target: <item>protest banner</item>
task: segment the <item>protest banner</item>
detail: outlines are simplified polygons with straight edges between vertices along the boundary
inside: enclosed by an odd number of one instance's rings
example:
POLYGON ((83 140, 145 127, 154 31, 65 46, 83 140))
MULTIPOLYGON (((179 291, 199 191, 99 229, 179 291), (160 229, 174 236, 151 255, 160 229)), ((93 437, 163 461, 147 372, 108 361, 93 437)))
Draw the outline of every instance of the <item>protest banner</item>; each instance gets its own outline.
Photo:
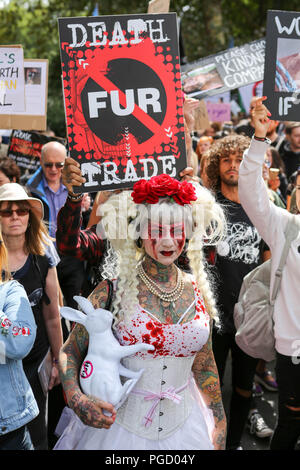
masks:
POLYGON ((209 118, 210 121, 215 122, 221 122, 230 121, 231 119, 231 107, 230 103, 216 103, 208 101, 206 101, 206 105, 207 111, 209 118))
POLYGON ((47 127, 47 104, 48 82, 48 59, 25 59, 23 65, 23 71, 25 83, 25 109, 8 115, 2 115, 0 111, 0 128, 9 129, 17 129, 28 130, 45 131, 47 127))
POLYGON ((39 168, 40 164, 41 149, 44 144, 51 141, 58 141, 65 144, 64 140, 57 137, 50 137, 33 131, 19 130, 13 130, 10 137, 10 143, 9 141, 7 156, 13 159, 20 169, 22 175, 25 173, 32 174, 39 168))
POLYGON ((81 170, 87 181, 78 191, 81 192, 132 187, 135 182, 143 178, 148 179, 155 174, 166 173, 175 178, 186 165, 186 157, 183 115, 183 98, 181 87, 176 14, 169 13, 153 15, 148 14, 73 18, 59 18, 59 25, 63 82, 69 150, 71 157, 80 162, 81 170))
POLYGON ((169 11, 170 4, 170 0, 150 0, 148 4, 148 8, 147 13, 153 13, 151 14, 160 13, 168 13, 169 11))
POLYGON ((298 12, 269 10, 267 16, 266 52, 264 78, 263 91, 263 95, 267 96, 267 100, 264 102, 272 114, 271 119, 282 121, 300 121, 300 13, 298 12))
POLYGON ((0 115, 6 115, 13 114, 17 112, 21 112, 25 110, 25 103, 24 60, 23 49, 21 45, 7 46, 1 46, 0 47, 0 115))
POLYGON ((182 66, 181 71, 183 90, 188 96, 201 99, 235 89, 263 79, 265 48, 265 39, 260 39, 239 47, 235 47, 219 53, 182 66))

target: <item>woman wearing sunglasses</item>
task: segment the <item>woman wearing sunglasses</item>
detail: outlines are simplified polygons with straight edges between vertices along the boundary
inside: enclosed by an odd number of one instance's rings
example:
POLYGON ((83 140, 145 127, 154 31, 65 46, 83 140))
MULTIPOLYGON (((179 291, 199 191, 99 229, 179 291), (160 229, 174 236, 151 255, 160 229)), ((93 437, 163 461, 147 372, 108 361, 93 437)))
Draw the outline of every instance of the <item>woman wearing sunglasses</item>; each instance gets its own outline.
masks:
POLYGON ((31 308, 24 288, 17 282, 9 279, 7 268, 7 252, 0 233, 0 268, 7 273, 0 278, 0 450, 32 450, 33 448, 27 426, 29 422, 37 416, 39 411, 33 393, 23 370, 22 359, 28 354, 32 347, 36 336, 36 326, 31 308))
POLYGON ((15 183, 8 183, 0 187, 0 222, 3 238, 8 254, 8 273, 23 285, 28 296, 34 315, 37 327, 37 333, 34 345, 30 353, 23 361, 24 370, 35 396, 40 412, 38 416, 29 425, 30 434, 35 449, 47 449, 46 397, 39 382, 38 369, 50 346, 53 364, 49 385, 49 389, 59 383, 57 364, 58 353, 62 344, 62 335, 58 302, 58 286, 55 261, 46 248, 47 232, 43 222, 43 205, 39 199, 29 197, 21 185, 15 183))

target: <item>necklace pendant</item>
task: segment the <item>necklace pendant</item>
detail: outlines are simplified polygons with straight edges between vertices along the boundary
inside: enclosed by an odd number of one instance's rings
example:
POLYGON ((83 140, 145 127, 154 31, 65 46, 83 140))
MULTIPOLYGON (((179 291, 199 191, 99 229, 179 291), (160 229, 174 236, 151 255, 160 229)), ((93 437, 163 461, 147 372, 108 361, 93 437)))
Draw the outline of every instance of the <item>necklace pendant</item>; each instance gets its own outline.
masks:
POLYGON ((168 301, 164 301, 164 299, 161 303, 164 308, 168 308, 170 306, 170 302, 168 301))

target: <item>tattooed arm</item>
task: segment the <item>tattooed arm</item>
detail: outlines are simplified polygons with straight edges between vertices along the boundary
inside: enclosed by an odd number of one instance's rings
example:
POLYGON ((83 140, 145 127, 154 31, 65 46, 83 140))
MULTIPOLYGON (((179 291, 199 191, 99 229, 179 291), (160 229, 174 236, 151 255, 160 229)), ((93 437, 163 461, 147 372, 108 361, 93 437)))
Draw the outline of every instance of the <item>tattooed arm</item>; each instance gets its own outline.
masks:
MULTIPOLYGON (((83 360, 87 353, 89 339, 89 335, 83 325, 76 324, 60 351, 59 360, 59 366, 61 382, 65 393, 68 404, 82 421, 85 424, 92 427, 108 429, 114 421, 116 416, 116 411, 112 405, 95 397, 86 395, 81 391, 79 383, 79 371, 83 360), (107 416, 103 414, 103 410, 108 411, 111 416, 107 416)), ((89 298, 95 308, 104 307, 107 296, 107 283, 102 281, 95 289, 89 298)))
POLYGON ((225 450, 226 432, 226 418, 223 406, 218 373, 212 349, 212 330, 208 341, 196 356, 192 368, 195 380, 198 387, 208 408, 212 410, 215 422, 215 428, 213 434, 213 443, 216 450, 225 450))

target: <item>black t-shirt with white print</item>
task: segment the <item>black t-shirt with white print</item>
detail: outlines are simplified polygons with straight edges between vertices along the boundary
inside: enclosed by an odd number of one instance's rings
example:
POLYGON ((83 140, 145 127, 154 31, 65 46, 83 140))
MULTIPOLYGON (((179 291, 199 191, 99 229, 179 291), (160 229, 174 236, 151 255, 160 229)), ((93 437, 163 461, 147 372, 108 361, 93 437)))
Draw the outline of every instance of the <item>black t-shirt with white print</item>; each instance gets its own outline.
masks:
POLYGON ((237 301, 244 276, 261 263, 261 252, 262 240, 257 230, 253 225, 246 213, 240 204, 229 200, 219 192, 216 196, 217 202, 223 206, 227 219, 227 233, 225 238, 220 242, 216 248, 215 264, 212 270, 214 274, 215 290, 220 318, 223 332, 233 333, 235 330, 233 319, 233 312, 234 306, 237 301))
POLYGON ((24 266, 14 273, 13 278, 22 284, 27 294, 34 316, 37 328, 36 336, 34 344, 30 352, 23 360, 23 365, 26 366, 36 361, 41 361, 44 357, 49 347, 49 341, 45 322, 43 312, 44 288, 49 267, 49 260, 47 255, 40 256, 29 254, 24 266))

